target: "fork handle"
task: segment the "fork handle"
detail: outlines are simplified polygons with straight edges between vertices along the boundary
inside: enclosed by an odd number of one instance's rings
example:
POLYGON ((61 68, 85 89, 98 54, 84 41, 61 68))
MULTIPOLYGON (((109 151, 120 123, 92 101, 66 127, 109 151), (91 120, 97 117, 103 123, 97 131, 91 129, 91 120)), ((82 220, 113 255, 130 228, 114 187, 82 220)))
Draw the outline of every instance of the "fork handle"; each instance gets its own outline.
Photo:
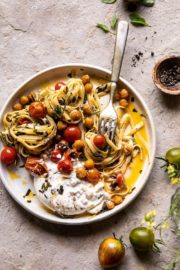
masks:
POLYGON ((119 21, 118 24, 117 29, 116 40, 115 44, 113 60, 112 69, 112 74, 111 79, 112 85, 111 94, 111 98, 113 98, 115 89, 116 89, 116 85, 119 80, 120 70, 121 70, 122 62, 124 54, 126 42, 128 34, 129 25, 127 21, 119 21))

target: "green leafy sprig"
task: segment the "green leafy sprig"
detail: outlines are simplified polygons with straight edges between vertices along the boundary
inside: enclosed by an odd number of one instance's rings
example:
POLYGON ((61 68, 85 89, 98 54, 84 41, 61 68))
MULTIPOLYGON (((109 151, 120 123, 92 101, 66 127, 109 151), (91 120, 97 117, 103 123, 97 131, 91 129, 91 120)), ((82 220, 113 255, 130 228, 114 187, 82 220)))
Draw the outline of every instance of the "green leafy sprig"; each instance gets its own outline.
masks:
POLYGON ((114 15, 111 20, 110 23, 110 27, 106 25, 101 23, 97 23, 96 27, 100 29, 106 33, 111 32, 109 33, 116 34, 113 32, 116 28, 118 20, 118 18, 114 15))

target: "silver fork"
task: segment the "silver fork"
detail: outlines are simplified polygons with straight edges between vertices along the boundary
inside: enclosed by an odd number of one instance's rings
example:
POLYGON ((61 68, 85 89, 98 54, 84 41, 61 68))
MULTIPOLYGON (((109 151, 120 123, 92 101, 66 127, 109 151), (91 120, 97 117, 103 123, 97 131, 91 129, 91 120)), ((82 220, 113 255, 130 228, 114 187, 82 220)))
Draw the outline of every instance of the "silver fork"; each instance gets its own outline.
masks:
POLYGON ((117 116, 115 111, 113 107, 113 99, 115 91, 116 90, 119 79, 120 72, 122 64, 127 37, 128 33, 129 26, 127 21, 119 21, 118 24, 117 28, 116 41, 114 50, 114 54, 112 67, 111 84, 110 99, 108 104, 106 108, 102 111, 100 115, 99 126, 99 132, 102 134, 107 134, 107 136, 111 139, 109 140, 113 140, 116 128, 117 120, 117 116))

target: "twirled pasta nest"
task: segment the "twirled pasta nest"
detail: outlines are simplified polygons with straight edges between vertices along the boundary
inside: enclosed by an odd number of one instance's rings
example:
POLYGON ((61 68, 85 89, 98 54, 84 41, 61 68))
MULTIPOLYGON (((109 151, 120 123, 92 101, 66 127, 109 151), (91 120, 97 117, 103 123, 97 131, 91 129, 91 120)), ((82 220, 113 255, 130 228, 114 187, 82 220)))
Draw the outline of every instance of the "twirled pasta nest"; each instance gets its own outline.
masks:
POLYGON ((30 154, 37 155, 48 148, 54 136, 56 135, 57 129, 56 125, 53 119, 48 114, 42 119, 36 120, 30 116, 27 106, 26 108, 19 111, 8 112, 4 116, 3 121, 5 128, 0 134, 2 141, 7 145, 14 145, 18 151, 20 155, 25 157, 30 154), (26 118, 26 123, 20 123, 26 118))

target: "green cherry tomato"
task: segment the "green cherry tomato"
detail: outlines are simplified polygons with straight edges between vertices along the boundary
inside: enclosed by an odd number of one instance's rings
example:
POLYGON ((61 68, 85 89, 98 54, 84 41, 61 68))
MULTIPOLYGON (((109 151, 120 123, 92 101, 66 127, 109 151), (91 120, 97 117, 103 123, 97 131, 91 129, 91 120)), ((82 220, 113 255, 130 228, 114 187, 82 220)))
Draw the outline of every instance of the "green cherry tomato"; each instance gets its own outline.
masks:
POLYGON ((169 150, 168 150, 166 154, 165 159, 169 161, 167 162, 177 165, 179 168, 180 166, 180 148, 173 148, 169 150))
POLYGON ((109 268, 114 267, 120 264, 121 261, 125 254, 125 249, 123 244, 121 240, 111 237, 107 238, 103 240, 101 244, 100 244, 98 253, 99 261, 102 267, 106 269, 109 268))
POLYGON ((153 245, 155 240, 153 231, 145 227, 138 227, 134 229, 133 229, 130 234, 129 237, 131 243, 134 249, 138 251, 144 252, 149 250, 153 245))

